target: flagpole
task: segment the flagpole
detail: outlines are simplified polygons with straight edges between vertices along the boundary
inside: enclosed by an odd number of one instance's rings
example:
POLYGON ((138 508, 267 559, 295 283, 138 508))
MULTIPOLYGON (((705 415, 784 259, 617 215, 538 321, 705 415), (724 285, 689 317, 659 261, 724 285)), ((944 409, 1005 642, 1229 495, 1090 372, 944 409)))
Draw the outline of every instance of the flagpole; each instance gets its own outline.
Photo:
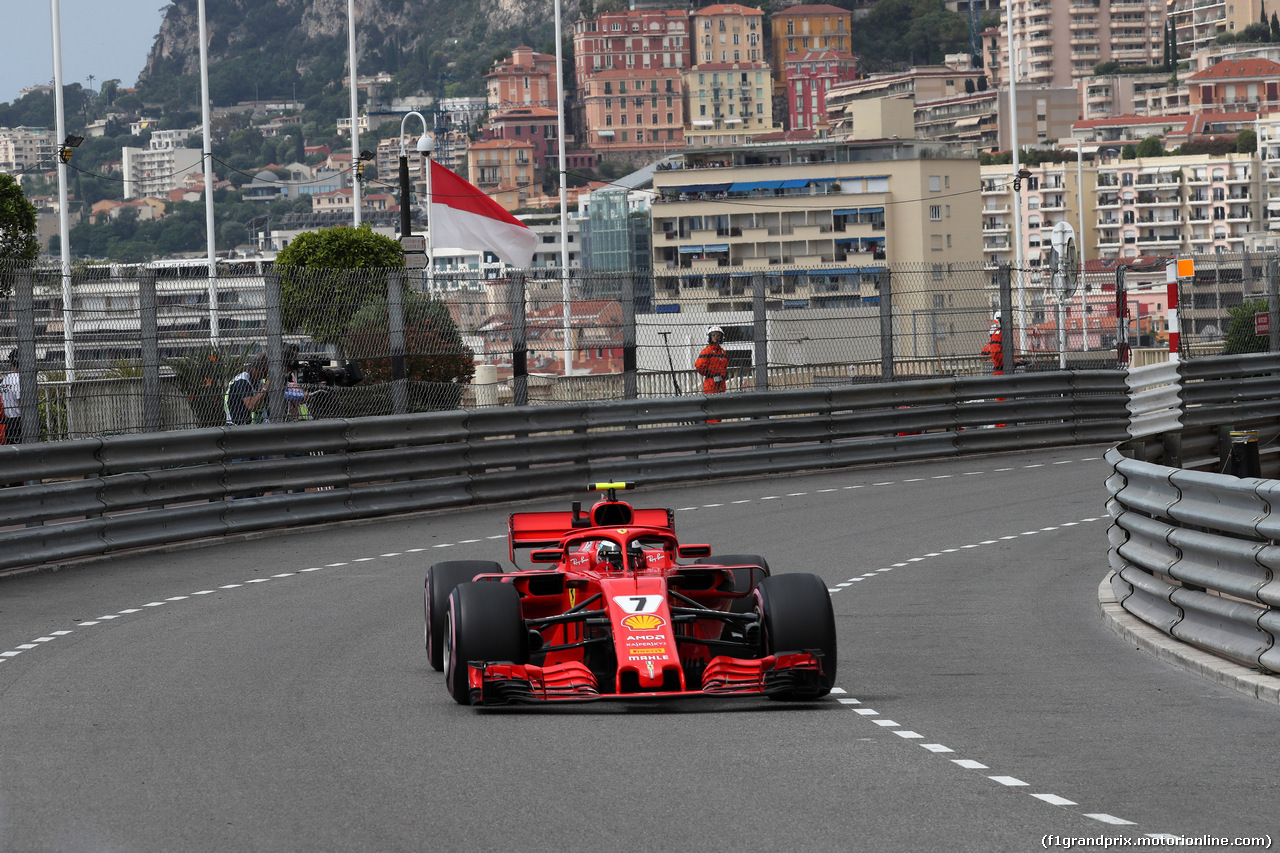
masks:
POLYGON ((355 7, 354 0, 347 0, 348 13, 350 81, 350 104, 352 156, 353 226, 358 227, 361 223, 361 210, 362 204, 361 183, 357 176, 360 162, 359 136, 357 114, 358 109, 357 66, 355 24, 355 7))
POLYGON ((199 54, 201 82, 202 112, 202 159, 204 175, 206 226, 208 265, 208 289, 210 336, 211 345, 217 347, 220 341, 217 285, 213 166, 209 83, 205 0, 199 0, 198 7, 199 54))
POLYGON ((60 0, 51 0, 50 7, 51 13, 55 100, 55 131, 60 147, 57 162, 57 171, 59 195, 59 224, 61 263, 61 283, 63 307, 64 362, 66 380, 75 381, 74 321, 69 239, 69 221, 67 175, 67 140, 65 126, 60 21, 60 0))
POLYGON ((564 100, 562 91, 564 75, 563 62, 563 33, 561 27, 561 0, 554 0, 555 12, 554 20, 556 40, 556 75, 555 79, 557 108, 558 157, 560 229, 560 266, 561 270, 564 350, 564 373, 566 377, 572 375, 571 350, 571 313, 568 260, 567 225, 567 205, 564 100))

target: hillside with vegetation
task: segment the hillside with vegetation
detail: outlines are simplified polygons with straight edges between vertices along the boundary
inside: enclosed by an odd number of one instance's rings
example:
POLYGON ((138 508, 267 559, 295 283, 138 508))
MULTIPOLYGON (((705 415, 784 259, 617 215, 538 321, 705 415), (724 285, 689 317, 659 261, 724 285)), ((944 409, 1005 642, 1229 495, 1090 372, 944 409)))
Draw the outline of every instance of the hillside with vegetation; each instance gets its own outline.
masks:
MULTIPOLYGON (((258 215, 280 216, 305 209, 305 201, 275 202, 270 209, 244 201, 238 189, 264 167, 297 161, 315 163, 324 155, 304 156, 304 145, 345 150, 350 138, 337 132, 337 120, 349 114, 346 0, 223 0, 207 4, 211 101, 215 109, 249 101, 299 102, 301 121, 270 137, 248 111, 219 114, 214 120, 212 146, 219 173, 232 187, 217 191, 218 250, 231 249, 247 240, 246 222, 258 215)), ((162 220, 140 221, 127 212, 116 219, 90 224, 86 217, 95 202, 122 197, 123 180, 111 171, 125 146, 146 148, 153 130, 193 128, 201 124, 197 0, 174 0, 165 9, 164 18, 136 88, 121 80, 107 80, 97 92, 73 82, 64 88, 67 130, 81 135, 90 123, 105 119, 102 135, 88 137, 74 153, 69 179, 73 204, 87 219, 72 231, 72 245, 78 254, 130 261, 205 249, 200 204, 173 203, 162 220), (133 135, 129 125, 141 117, 153 122, 133 135)), ((476 96, 485 94, 484 74, 521 44, 547 54, 555 53, 554 0, 362 0, 357 5, 358 73, 363 76, 390 75, 381 96, 476 96)), ((942 0, 880 0, 854 28, 853 51, 870 72, 941 62, 944 54, 968 52, 968 22, 946 9, 942 0)), ((54 98, 50 91, 33 91, 12 103, 0 103, 0 127, 54 127, 54 98)), ((572 26, 577 17, 628 8, 626 0, 568 0, 562 7, 566 69, 572 75, 572 26)), ((24 176, 27 196, 53 195, 56 184, 49 174, 24 176)), ((370 130, 370 140, 399 133, 398 119, 370 130)), ((756 3, 767 16, 794 4, 782 0, 756 3)), ((597 175, 607 177, 623 172, 621 165, 605 162, 597 175)), ((831 0, 832 4, 852 9, 853 0, 831 0)), ((198 134, 186 144, 201 147, 198 134)))

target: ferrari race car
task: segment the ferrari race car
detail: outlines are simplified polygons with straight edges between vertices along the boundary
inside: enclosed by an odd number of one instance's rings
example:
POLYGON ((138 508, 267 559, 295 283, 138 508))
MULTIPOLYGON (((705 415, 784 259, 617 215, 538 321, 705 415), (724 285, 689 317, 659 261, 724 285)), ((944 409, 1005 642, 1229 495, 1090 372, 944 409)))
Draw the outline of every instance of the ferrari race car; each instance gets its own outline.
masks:
POLYGON ((534 568, 506 572, 499 562, 453 561, 432 564, 426 575, 424 597, 425 645, 432 668, 444 671, 449 694, 460 704, 490 705, 703 696, 767 696, 780 699, 815 699, 828 694, 836 678, 837 648, 833 610, 826 584, 814 574, 791 573, 771 576, 766 562, 756 555, 711 556, 710 545, 679 545, 671 509, 636 509, 615 495, 629 483, 602 483, 593 487, 606 495, 586 513, 576 501, 569 511, 512 513, 509 519, 509 556, 514 566, 517 549, 529 549, 534 568))

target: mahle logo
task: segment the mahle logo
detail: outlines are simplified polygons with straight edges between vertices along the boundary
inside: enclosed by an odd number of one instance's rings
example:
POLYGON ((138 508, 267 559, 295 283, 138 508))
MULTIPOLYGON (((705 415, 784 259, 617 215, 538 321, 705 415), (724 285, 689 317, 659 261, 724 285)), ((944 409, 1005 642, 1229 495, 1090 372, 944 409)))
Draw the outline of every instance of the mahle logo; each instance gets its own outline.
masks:
POLYGON ((633 614, 622 619, 621 624, 628 629, 638 631, 644 631, 651 630, 665 626, 666 622, 662 617, 652 614, 633 614))

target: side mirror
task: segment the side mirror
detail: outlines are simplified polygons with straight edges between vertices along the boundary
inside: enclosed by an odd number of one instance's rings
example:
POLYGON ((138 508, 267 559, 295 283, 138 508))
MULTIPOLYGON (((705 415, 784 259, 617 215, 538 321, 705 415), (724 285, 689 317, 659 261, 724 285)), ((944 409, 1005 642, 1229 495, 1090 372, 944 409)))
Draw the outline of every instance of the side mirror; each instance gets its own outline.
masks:
POLYGON ((531 551, 530 558, 533 563, 558 563, 563 555, 561 549, 545 549, 543 550, 535 550, 531 551))
POLYGON ((712 550, 710 544, 697 544, 693 545, 679 545, 677 551, 678 556, 682 558, 691 558, 706 557, 711 555, 712 550))

